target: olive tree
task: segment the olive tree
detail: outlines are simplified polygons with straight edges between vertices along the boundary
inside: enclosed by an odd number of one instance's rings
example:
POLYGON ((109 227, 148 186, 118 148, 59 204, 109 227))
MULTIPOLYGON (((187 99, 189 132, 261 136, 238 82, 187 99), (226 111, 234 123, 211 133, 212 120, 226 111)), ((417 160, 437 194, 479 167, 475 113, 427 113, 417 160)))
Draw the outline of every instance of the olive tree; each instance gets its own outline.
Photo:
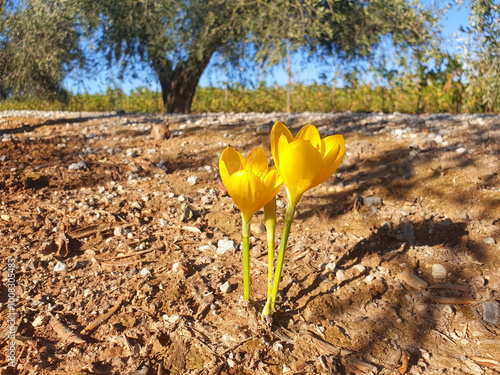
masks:
POLYGON ((134 67, 138 60, 149 65, 154 71, 161 86, 165 112, 189 112, 199 79, 213 56, 217 54, 230 64, 236 64, 244 59, 253 59, 263 66, 271 66, 280 62, 291 51, 304 48, 313 58, 331 54, 344 59, 368 56, 379 43, 382 35, 390 35, 394 43, 410 43, 426 34, 425 14, 417 12, 416 5, 405 0, 232 0, 79 0, 84 21, 82 25, 95 42, 96 50, 104 55, 110 65, 120 62, 125 67, 134 67))
POLYGON ((83 55, 79 45, 81 36, 77 26, 76 13, 67 4, 64 0, 48 0, 10 1, 0 2, 0 99, 19 97, 37 96, 46 98, 55 95, 61 96, 65 94, 62 83, 67 72, 74 68, 76 64, 83 63, 83 55))

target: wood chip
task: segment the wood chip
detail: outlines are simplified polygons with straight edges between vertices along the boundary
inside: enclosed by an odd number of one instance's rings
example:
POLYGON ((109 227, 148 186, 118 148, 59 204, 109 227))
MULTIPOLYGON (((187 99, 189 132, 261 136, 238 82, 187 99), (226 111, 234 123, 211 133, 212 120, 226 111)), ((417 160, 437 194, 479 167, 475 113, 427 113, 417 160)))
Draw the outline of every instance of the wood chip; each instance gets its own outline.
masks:
POLYGON ((498 361, 486 358, 474 356, 470 357, 469 358, 478 364, 482 366, 493 367, 500 367, 500 362, 498 361))
POLYGON ((85 343, 86 341, 82 339, 82 338, 71 330, 65 325, 58 320, 52 313, 48 312, 50 318, 49 323, 50 327, 57 333, 64 343, 85 343))
POLYGON ((454 284, 436 284, 438 285, 433 285, 428 287, 428 289, 440 289, 453 290, 465 292, 470 293, 472 292, 472 288, 468 286, 464 285, 454 284))
POLYGON ((484 301, 480 300, 477 300, 471 297, 451 297, 437 296, 433 296, 426 299, 426 302, 432 303, 451 304, 474 304, 481 303, 484 301))
POLYGON ((402 350, 402 364, 398 369, 399 374, 403 375, 407 373, 410 356, 408 352, 404 350, 402 350))

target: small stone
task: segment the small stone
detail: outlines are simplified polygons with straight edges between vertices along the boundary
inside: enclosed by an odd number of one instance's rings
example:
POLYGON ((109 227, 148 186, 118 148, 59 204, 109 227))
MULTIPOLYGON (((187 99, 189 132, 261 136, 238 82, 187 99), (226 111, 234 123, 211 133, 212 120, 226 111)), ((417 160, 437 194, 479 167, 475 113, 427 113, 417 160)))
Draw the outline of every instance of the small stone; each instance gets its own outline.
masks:
POLYGON ((141 207, 140 203, 136 202, 132 202, 131 205, 132 208, 140 210, 142 209, 142 205, 141 207))
POLYGON ((342 270, 338 270, 336 273, 336 279, 338 282, 342 282, 346 280, 347 278, 345 272, 342 270))
POLYGON ((114 236, 119 237, 123 236, 124 235, 124 231, 123 228, 120 227, 116 227, 113 232, 114 236))
POLYGON ((172 265, 172 272, 176 273, 180 271, 182 268, 182 264, 179 262, 177 262, 172 265))
POLYGON ((135 267, 134 267, 130 270, 129 275, 131 276, 137 273, 138 271, 139 270, 135 267))
POLYGON ((77 163, 73 163, 68 166, 68 169, 71 170, 79 170, 87 168, 87 164, 86 163, 82 161, 78 161, 77 163))
POLYGON ((447 274, 448 273, 446 268, 442 265, 437 263, 432 265, 432 275, 435 280, 438 280, 446 278, 447 274))
POLYGON ((87 289, 84 290, 83 295, 86 299, 87 298, 93 294, 93 293, 92 289, 87 288, 87 289))
POLYGON ((170 316, 166 314, 164 314, 162 318, 170 323, 174 324, 178 321, 180 317, 177 315, 172 315, 170 316))
POLYGON ((353 270, 354 268, 357 272, 357 274, 363 274, 365 272, 366 268, 365 266, 364 268, 364 266, 360 264, 357 264, 353 266, 353 270))
POLYGON ((64 263, 60 261, 54 266, 54 272, 62 272, 67 270, 68 266, 64 263))
POLYGON ((220 240, 219 240, 217 244, 217 254, 222 255, 223 255, 228 251, 235 251, 236 248, 235 247, 234 241, 225 238, 220 240))
POLYGON ((32 326, 36 328, 37 327, 47 324, 49 317, 46 315, 39 315, 33 320, 32 325, 32 326))
POLYGON ((398 278, 403 281, 408 285, 413 288, 418 289, 422 289, 427 287, 428 283, 424 280, 419 277, 408 271, 404 271, 398 274, 398 278))
POLYGON ((192 185, 196 185, 199 181, 200 180, 198 176, 193 175, 193 176, 188 177, 187 180, 188 184, 192 185))
POLYGON ((279 342, 275 342, 272 347, 275 352, 279 353, 283 351, 283 345, 279 342))
POLYGON ((140 274, 142 276, 146 276, 150 274, 151 273, 149 269, 147 267, 143 267, 145 268, 141 269, 140 274))
POLYGON ((483 243, 490 245, 492 245, 496 244, 496 243, 495 239, 491 237, 488 237, 483 239, 483 243))
POLYGON ((213 202, 213 201, 212 197, 208 196, 204 195, 206 196, 202 196, 201 201, 204 204, 212 204, 213 202))
POLYGON ((201 245, 199 248, 200 251, 216 251, 217 249, 218 248, 213 245, 209 244, 205 245, 201 245))
POLYGON ((460 154, 464 154, 466 152, 466 148, 464 147, 460 147, 456 149, 456 153, 460 154))
POLYGON ((129 239, 133 239, 134 238, 134 234, 130 232, 127 234, 127 238, 129 239))
POLYGON ((170 132, 169 127, 164 123, 159 124, 153 125, 151 132, 151 137, 156 140, 161 140, 168 139, 172 137, 172 133, 170 132))
POLYGON ((226 281, 226 282, 219 286, 220 291, 223 293, 229 293, 231 290, 231 286, 229 282, 230 281, 226 281))
POLYGON ((336 263, 335 262, 332 262, 328 263, 324 263, 319 265, 319 268, 322 270, 329 271, 327 272, 332 272, 334 271, 336 267, 336 263))
POLYGON ((264 224, 260 223, 252 223, 250 227, 251 233, 260 234, 262 234, 266 232, 266 228, 264 224))
POLYGON ((375 196, 372 196, 368 197, 362 197, 363 201, 363 205, 368 207, 372 206, 377 207, 381 207, 383 204, 383 202, 381 198, 375 196))
POLYGON ((485 302, 482 304, 483 316, 483 320, 488 323, 493 324, 495 325, 500 323, 500 314, 499 307, 498 303, 494 302, 485 302))

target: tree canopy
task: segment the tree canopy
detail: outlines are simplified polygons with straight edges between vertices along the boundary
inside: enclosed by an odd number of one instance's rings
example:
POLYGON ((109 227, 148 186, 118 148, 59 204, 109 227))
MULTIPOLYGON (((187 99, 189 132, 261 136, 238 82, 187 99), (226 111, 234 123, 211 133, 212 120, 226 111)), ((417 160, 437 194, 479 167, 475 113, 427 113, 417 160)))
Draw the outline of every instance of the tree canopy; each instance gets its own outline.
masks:
POLYGON ((189 112, 198 81, 213 55, 220 54, 228 64, 251 58, 263 65, 271 66, 278 63, 285 57, 287 50, 303 48, 313 55, 335 54, 344 58, 355 58, 369 55, 373 47, 379 43, 382 35, 391 35, 395 43, 412 43, 426 35, 430 15, 404 0, 377 0, 368 2, 348 0, 305 0, 301 1, 285 0, 276 1, 266 0, 197 0, 185 1, 163 0, 85 0, 81 2, 88 32, 93 32, 98 50, 106 56, 109 63, 120 61, 129 66, 138 58, 153 68, 161 85, 165 112, 189 112))
POLYGON ((31 96, 42 96, 65 95, 62 83, 66 73, 72 69, 74 64, 83 63, 83 55, 79 45, 81 36, 78 31, 76 15, 64 0, 31 0, 26 2, 14 1, 0 2, 0 99, 16 96, 26 97, 31 96))

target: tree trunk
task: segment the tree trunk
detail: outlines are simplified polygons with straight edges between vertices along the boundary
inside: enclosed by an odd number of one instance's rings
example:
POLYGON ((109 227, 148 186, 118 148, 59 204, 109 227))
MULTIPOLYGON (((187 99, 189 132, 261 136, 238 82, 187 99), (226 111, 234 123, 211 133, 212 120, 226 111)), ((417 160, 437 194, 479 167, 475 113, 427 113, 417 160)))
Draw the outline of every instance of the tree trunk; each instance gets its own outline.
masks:
POLYGON ((176 69, 170 77, 170 79, 164 80, 160 79, 160 83, 162 90, 163 108, 165 113, 190 113, 193 100, 199 80, 206 66, 206 64, 202 66, 197 66, 191 69, 176 69))
POLYGON ((193 100, 200 77, 208 64, 215 49, 215 46, 212 51, 207 51, 202 61, 190 56, 186 61, 178 63, 176 67, 172 70, 172 64, 164 57, 156 57, 153 61, 153 66, 158 76, 162 91, 163 107, 165 113, 190 113, 193 100))

